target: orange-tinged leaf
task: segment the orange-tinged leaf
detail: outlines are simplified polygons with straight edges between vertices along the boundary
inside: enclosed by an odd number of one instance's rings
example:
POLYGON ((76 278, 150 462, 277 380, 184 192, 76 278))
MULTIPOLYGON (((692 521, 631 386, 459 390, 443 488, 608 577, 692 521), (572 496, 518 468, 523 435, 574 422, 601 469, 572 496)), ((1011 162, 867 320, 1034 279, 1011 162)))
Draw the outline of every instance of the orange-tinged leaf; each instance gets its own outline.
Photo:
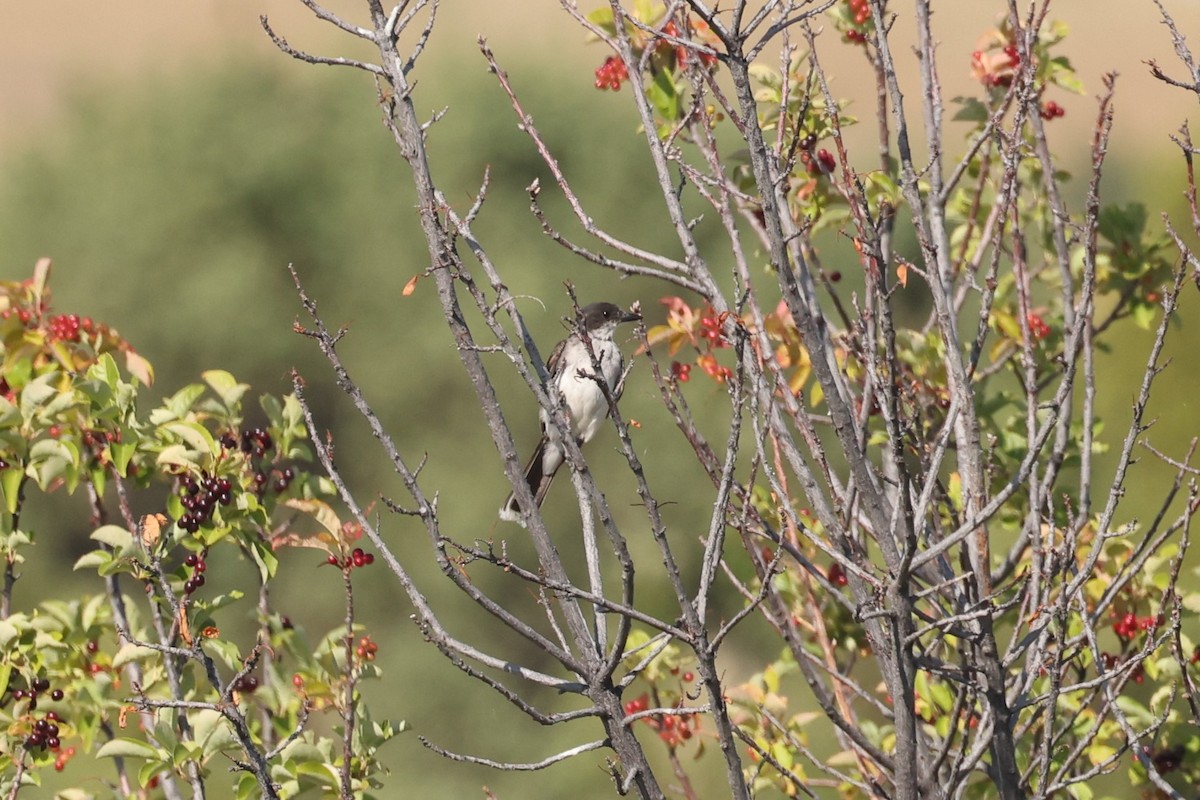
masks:
MULTIPOLYGON (((670 325, 652 326, 647 332, 647 342, 651 348, 666 341, 669 356, 674 356, 683 345, 694 339, 689 332, 682 332, 670 325)), ((643 351, 639 348, 639 355, 643 351)))
POLYGON ((908 275, 909 265, 905 262, 900 262, 896 267, 897 277, 899 282, 903 288, 907 288, 908 275))
POLYGON ((189 647, 194 643, 187 617, 187 612, 186 603, 180 603, 177 619, 179 632, 181 638, 189 647))
POLYGON ((329 532, 335 536, 339 534, 342 524, 335 511, 325 502, 314 499, 291 498, 284 502, 286 506, 302 512, 311 516, 329 532))
POLYGON ((148 551, 152 550, 161 537, 162 529, 169 521, 165 515, 158 513, 143 516, 139 522, 138 529, 143 548, 148 551))
POLYGON ((417 283, 421 276, 420 274, 415 275, 407 282, 402 291, 402 295, 406 297, 412 295, 415 291, 417 283))

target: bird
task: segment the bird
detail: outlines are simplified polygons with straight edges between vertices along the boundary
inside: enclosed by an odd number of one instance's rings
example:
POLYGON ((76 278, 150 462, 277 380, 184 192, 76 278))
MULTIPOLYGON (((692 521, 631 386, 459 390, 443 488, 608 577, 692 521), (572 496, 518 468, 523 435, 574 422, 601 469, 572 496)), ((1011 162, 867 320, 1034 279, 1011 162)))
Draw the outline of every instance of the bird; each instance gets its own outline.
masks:
MULTIPOLYGON (((642 320, 639 311, 626 311, 612 302, 596 302, 581 308, 575 330, 555 347, 546 363, 549 380, 557 387, 563 398, 572 435, 581 446, 595 437, 608 413, 608 405, 604 394, 595 377, 595 362, 599 364, 601 374, 610 391, 615 392, 623 368, 623 355, 613 338, 618 324, 642 320)), ((525 478, 538 508, 542 505, 551 483, 565 456, 561 434, 557 427, 550 423, 548 410, 540 410, 541 437, 526 467, 525 478)), ((521 511, 514 491, 500 508, 501 519, 520 523, 521 511)))

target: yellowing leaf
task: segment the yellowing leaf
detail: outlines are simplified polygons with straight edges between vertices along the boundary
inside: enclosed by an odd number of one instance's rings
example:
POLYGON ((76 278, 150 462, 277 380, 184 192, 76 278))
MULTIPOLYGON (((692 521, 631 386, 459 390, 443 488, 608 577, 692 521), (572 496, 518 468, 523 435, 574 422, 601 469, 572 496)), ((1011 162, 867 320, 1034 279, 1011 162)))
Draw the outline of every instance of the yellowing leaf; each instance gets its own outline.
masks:
POLYGON ((152 550, 160 538, 162 531, 162 527, 168 523, 168 518, 162 514, 157 513, 143 516, 139 522, 139 532, 142 545, 147 551, 152 550))
POLYGON ((404 286, 401 295, 407 297, 412 295, 415 291, 417 283, 421 276, 420 273, 412 277, 404 286))
POLYGON ((146 386, 152 386, 154 379, 154 373, 153 368, 149 361, 137 353, 132 349, 127 349, 125 353, 126 370, 141 383, 146 386))
POLYGON ((194 642, 191 632, 187 616, 187 608, 186 603, 180 603, 177 619, 177 625, 181 639, 190 647, 194 642))

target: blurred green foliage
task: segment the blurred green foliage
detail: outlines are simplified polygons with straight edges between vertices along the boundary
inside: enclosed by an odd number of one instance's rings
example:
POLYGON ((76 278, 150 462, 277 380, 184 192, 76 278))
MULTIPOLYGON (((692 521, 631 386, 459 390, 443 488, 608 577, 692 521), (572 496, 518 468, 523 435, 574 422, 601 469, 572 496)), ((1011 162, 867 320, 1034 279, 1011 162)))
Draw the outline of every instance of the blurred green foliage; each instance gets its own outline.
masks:
MULTIPOLYGON (((428 451, 425 485, 441 489, 443 520, 462 539, 512 535, 491 529, 506 490, 495 452, 451 345, 430 282, 405 299, 400 288, 429 264, 404 168, 374 105, 372 85, 347 71, 306 69, 282 59, 265 63, 234 59, 216 72, 151 77, 134 88, 86 82, 54 129, 0 165, 0 227, 4 278, 21 279, 41 255, 54 257, 55 309, 107 321, 156 364, 157 381, 148 396, 168 395, 209 368, 228 369, 261 391, 285 391, 292 366, 309 378, 309 398, 337 438, 340 464, 366 498, 388 489, 388 469, 347 403, 341 401, 313 344, 290 330, 302 313, 285 266, 294 263, 329 324, 351 326, 342 350, 356 377, 414 464, 428 451)), ((661 288, 583 266, 546 238, 528 210, 527 185, 541 179, 543 208, 573 234, 572 220, 535 150, 483 69, 421 85, 425 108, 450 110, 430 132, 435 172, 451 203, 467 207, 490 166, 489 202, 475 229, 515 292, 531 297, 522 309, 545 351, 560 337, 569 305, 562 281, 575 281, 581 299, 641 300, 653 319, 661 288)), ((421 644, 387 576, 377 569, 360 579, 359 608, 381 644, 379 659, 391 685, 373 700, 379 715, 405 716, 429 737, 455 749, 520 761, 537 760, 552 752, 543 730, 522 735, 531 722, 449 667, 434 649, 421 644)), ((516 83, 594 217, 641 245, 670 250, 672 236, 660 203, 633 176, 649 168, 632 115, 620 97, 593 95, 590 76, 517 69, 516 83)), ((472 796, 485 783, 497 791, 584 791, 605 778, 590 769, 558 767, 550 777, 450 765, 409 739, 383 752, 405 784, 439 796, 472 796)), ((71 562, 88 547, 86 506, 60 493, 29 504, 39 546, 63 556, 34 559, 16 590, 17 606, 29 605, 74 579, 51 566, 71 562)), ((312 626, 330 626, 340 617, 336 580, 316 571, 317 556, 285 552, 283 560, 314 560, 313 583, 276 588, 281 605, 312 626)), ((655 464, 653 441, 673 433, 647 382, 626 393, 625 412, 647 423, 641 432, 650 470, 681 487, 701 476, 691 465, 655 464)), ((389 520, 384 529, 412 541, 402 547, 449 618, 474 609, 444 590, 419 529, 389 520)), ((535 437, 536 414, 508 368, 498 362, 497 376, 520 446, 535 437)), ((515 658, 530 655, 478 632, 487 621, 471 613, 450 627, 515 658)), ((671 507, 682 538, 698 535, 706 509, 671 507)), ((611 441, 591 448, 598 471, 619 460, 611 441)), ((652 582, 640 592, 647 610, 669 615, 658 603, 652 582)), ((232 581, 249 577, 252 564, 222 566, 232 581)), ((641 514, 622 499, 618 504, 632 526, 641 514)), ((563 746, 577 744, 584 730, 559 733, 563 746)), ((632 496, 632 483, 612 487, 632 496)), ((560 508, 569 514, 565 484, 560 508)))

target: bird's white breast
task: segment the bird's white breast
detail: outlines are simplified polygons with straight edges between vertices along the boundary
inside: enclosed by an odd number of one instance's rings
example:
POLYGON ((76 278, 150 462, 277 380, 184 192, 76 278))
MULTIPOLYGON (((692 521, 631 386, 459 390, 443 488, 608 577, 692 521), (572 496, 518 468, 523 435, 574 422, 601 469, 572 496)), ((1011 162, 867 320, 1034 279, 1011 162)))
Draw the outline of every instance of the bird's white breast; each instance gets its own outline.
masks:
MULTIPOLYGON (((571 420, 572 432, 579 441, 589 442, 597 433, 607 415, 607 402, 599 385, 593 377, 593 370, 590 366, 581 370, 564 369, 558 379, 558 386, 564 398, 571 420)), ((614 388, 619 377, 621 368, 621 355, 613 341, 597 341, 593 339, 592 346, 601 368, 601 373, 610 389, 614 388)), ((563 363, 591 363, 591 357, 585 345, 577 339, 572 339, 561 356, 563 363)))

